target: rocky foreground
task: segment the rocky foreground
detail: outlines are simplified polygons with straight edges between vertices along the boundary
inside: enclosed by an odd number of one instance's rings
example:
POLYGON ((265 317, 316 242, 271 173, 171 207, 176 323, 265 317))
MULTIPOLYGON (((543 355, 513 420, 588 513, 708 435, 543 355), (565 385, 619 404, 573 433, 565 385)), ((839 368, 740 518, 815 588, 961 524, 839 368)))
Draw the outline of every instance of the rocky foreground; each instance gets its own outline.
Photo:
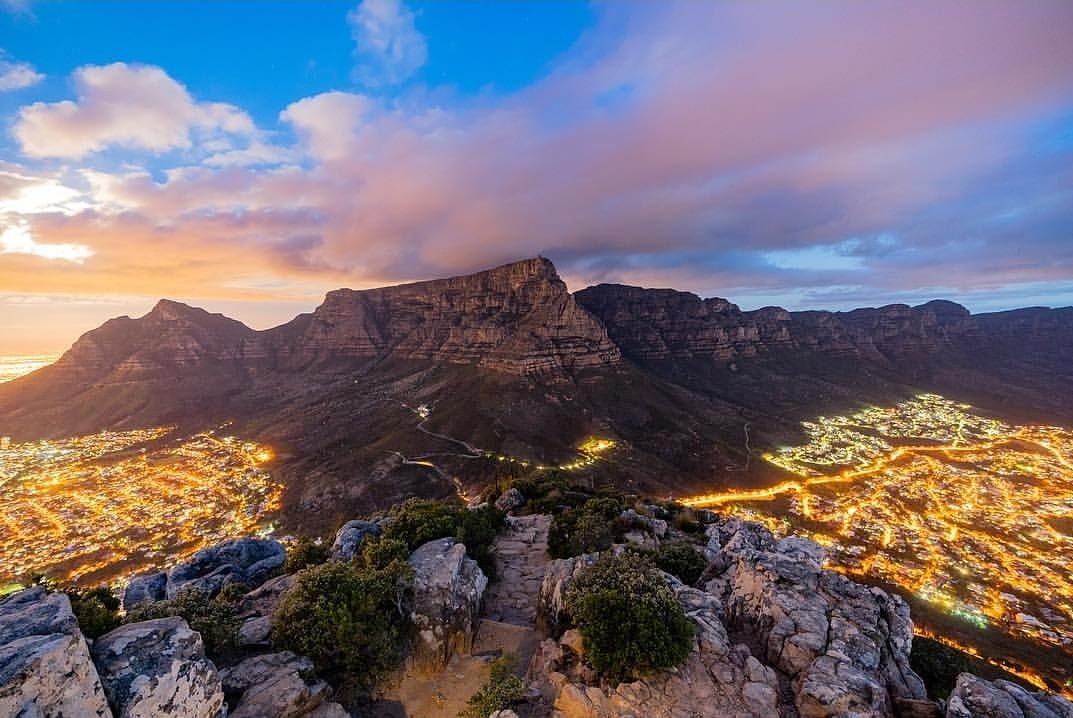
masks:
MULTIPOLYGON (((517 716, 675 718, 742 716, 969 718, 1073 718, 1073 704, 1057 695, 963 674, 946 702, 928 700, 923 682, 908 665, 913 632, 908 607, 901 599, 823 569, 823 550, 803 538, 775 539, 765 528, 738 520, 712 517, 702 550, 709 566, 696 586, 687 586, 668 574, 665 580, 695 626, 694 649, 680 666, 615 686, 601 683, 586 661, 584 643, 567 616, 563 598, 572 579, 598 558, 595 553, 549 562, 527 560, 525 551, 539 546, 508 538, 512 553, 497 558, 503 578, 488 596, 498 614, 542 626, 543 639, 525 667, 528 697, 514 709, 495 712, 497 718, 517 716), (531 585, 536 567, 544 574, 538 591, 502 585, 517 580, 531 585)), ((285 550, 276 542, 241 538, 204 551, 171 570, 131 581, 123 601, 128 607, 192 587, 211 593, 238 582, 255 587, 239 600, 241 656, 219 667, 206 657, 202 637, 177 616, 125 624, 91 642, 82 635, 66 595, 33 586, 0 601, 0 716, 117 716, 341 718, 350 714, 333 699, 333 688, 315 676, 309 659, 272 647, 269 619, 295 577, 279 573, 285 550)), ((446 537, 423 544, 408 559, 414 574, 413 622, 418 632, 410 662, 425 675, 442 672, 452 659, 469 653, 480 627, 488 578, 455 540, 446 537)), ((379 534, 379 524, 354 520, 339 530, 330 560, 350 560, 367 537, 379 534)), ((651 518, 627 538, 635 543, 656 544, 669 532, 665 523, 651 518)), ((509 519, 508 530, 540 537, 541 518, 509 519)))

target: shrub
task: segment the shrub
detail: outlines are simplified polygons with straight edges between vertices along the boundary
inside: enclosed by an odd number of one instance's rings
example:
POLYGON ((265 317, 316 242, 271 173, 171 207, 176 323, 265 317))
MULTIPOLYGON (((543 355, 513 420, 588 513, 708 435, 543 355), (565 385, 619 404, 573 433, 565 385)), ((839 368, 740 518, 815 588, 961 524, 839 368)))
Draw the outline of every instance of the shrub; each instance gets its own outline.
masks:
POLYGON ((160 618, 178 616, 183 618, 192 629, 200 633, 208 656, 215 661, 233 655, 237 649, 236 634, 240 622, 236 614, 236 600, 245 590, 239 586, 228 591, 226 587, 217 597, 211 598, 204 592, 195 588, 183 588, 174 599, 141 604, 127 613, 123 622, 130 623, 160 618))
POLYGON ((392 522, 384 529, 383 537, 397 539, 405 543, 411 551, 433 539, 454 536, 461 506, 433 500, 410 499, 391 509, 392 522))
POLYGON ((495 565, 491 550, 491 546, 498 531, 505 523, 505 513, 490 505, 472 510, 458 504, 431 500, 411 499, 391 509, 394 520, 385 528, 383 538, 401 541, 412 551, 427 542, 438 538, 453 537, 466 545, 467 554, 476 561, 489 578, 495 578, 495 565))
POLYGON ((589 552, 606 550, 618 538, 622 527, 616 522, 623 505, 621 497, 615 496, 598 496, 587 500, 578 507, 564 510, 554 515, 549 532, 549 553, 556 558, 570 557, 589 552))
POLYGON ((467 702, 467 707, 457 715, 461 718, 486 718, 494 712, 510 708, 524 700, 527 685, 513 672, 513 656, 507 656, 492 663, 489 678, 482 686, 467 702))
POLYGON ((406 563, 410 554, 410 550, 406 543, 398 539, 367 537, 363 545, 361 557, 361 563, 365 568, 377 570, 386 568, 394 562, 406 563))
POLYGON ((272 637, 274 646, 311 657, 319 673, 339 682, 353 683, 365 688, 372 687, 401 663, 409 644, 410 630, 409 616, 412 586, 412 570, 403 561, 393 561, 384 569, 366 568, 356 563, 330 562, 306 569, 297 574, 294 585, 285 595, 272 619, 272 637))
POLYGON ((956 683, 957 676, 963 672, 971 672, 974 668, 968 656, 962 652, 925 637, 918 636, 913 638, 910 660, 910 666, 923 680, 929 696, 934 699, 946 699, 956 683))
POLYGON ((662 570, 673 575, 687 585, 694 585, 707 567, 707 562, 699 552, 688 542, 669 542, 661 545, 655 554, 654 560, 657 567, 662 570))
POLYGON ((302 536, 287 548, 286 560, 282 568, 282 573, 291 574, 308 567, 324 563, 329 557, 330 551, 328 547, 316 542, 308 536, 302 536))
POLYGON ((119 614, 120 602, 109 587, 104 585, 89 589, 71 587, 62 590, 70 599, 72 610, 77 619, 80 629, 87 637, 95 639, 119 626, 121 621, 119 614))
POLYGON ((604 556, 595 564, 579 573, 567 590, 565 600, 567 611, 582 635, 587 658, 602 676, 613 682, 629 679, 652 671, 677 665, 685 659, 692 648, 693 626, 661 576, 646 558, 636 553, 626 552, 619 556, 604 556))

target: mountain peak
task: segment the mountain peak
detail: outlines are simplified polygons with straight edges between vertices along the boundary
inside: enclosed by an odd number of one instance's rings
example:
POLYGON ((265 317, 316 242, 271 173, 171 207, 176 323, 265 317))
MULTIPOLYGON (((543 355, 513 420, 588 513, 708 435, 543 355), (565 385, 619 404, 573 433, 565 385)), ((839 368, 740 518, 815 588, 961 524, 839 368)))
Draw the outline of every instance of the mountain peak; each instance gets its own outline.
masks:
POLYGON ((189 305, 178 301, 163 298, 159 300, 144 318, 157 318, 171 320, 182 318, 190 318, 194 316, 200 316, 209 314, 205 310, 195 307, 189 305))

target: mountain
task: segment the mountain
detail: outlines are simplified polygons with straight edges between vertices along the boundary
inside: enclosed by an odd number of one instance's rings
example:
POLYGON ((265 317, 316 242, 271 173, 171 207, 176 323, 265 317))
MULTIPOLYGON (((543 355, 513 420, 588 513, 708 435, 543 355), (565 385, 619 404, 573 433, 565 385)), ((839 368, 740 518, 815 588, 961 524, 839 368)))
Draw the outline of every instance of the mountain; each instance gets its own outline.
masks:
POLYGON ((1014 419, 1073 421, 1073 309, 1033 308, 976 316, 951 301, 840 312, 791 312, 775 307, 746 312, 724 299, 703 299, 687 292, 603 284, 571 294, 547 259, 534 258, 466 276, 367 290, 333 290, 316 310, 264 332, 219 315, 163 299, 143 318, 116 318, 82 336, 56 364, 0 386, 0 433, 21 440, 166 424, 195 431, 230 421, 235 433, 271 443, 279 457, 273 471, 285 481, 284 520, 295 524, 330 523, 411 495, 446 496, 460 489, 470 492, 519 465, 495 460, 496 454, 546 466, 577 461, 579 444, 592 435, 613 438, 618 446, 587 478, 663 495, 770 481, 775 469, 749 459, 753 452, 801 437, 798 421, 821 413, 898 400, 920 391, 937 391, 1014 419), (414 410, 423 405, 432 413, 427 419, 414 410))

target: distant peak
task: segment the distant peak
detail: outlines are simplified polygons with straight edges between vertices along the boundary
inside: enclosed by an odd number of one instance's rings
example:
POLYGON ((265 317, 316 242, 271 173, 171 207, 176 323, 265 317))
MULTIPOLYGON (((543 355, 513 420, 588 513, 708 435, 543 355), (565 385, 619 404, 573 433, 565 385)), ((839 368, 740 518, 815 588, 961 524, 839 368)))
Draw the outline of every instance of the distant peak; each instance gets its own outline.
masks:
POLYGON ((173 300, 163 298, 158 301, 150 311, 147 316, 171 319, 182 317, 188 317, 194 315, 205 314, 204 310, 173 300))

